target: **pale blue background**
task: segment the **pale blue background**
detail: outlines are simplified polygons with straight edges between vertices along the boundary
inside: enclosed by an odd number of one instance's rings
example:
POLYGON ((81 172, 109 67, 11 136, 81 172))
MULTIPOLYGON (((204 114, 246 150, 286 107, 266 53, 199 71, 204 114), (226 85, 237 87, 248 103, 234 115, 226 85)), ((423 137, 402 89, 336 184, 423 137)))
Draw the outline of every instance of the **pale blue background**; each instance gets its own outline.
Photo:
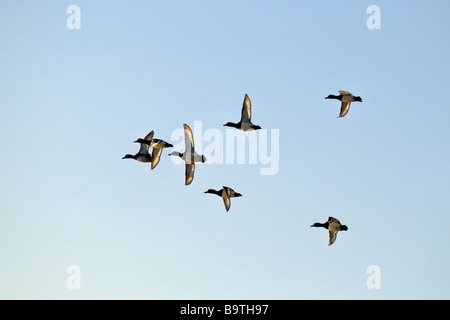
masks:
POLYGON ((449 104, 450 3, 446 1, 77 1, 1 1, 0 11, 0 299, 450 299, 450 243, 448 235, 450 199, 449 104), (280 171, 274 176, 260 176, 260 165, 198 165, 193 185, 184 186, 184 167, 173 164, 165 151, 159 165, 152 172, 146 164, 121 159, 124 154, 138 151, 134 140, 155 129, 155 136, 166 140, 183 124, 202 120, 203 129, 214 128, 224 131, 223 122, 237 121, 245 92, 253 101, 253 122, 267 129, 280 129, 280 171), (339 102, 323 98, 342 88, 362 97, 364 103, 353 103, 347 117, 338 119, 339 102), (328 231, 309 227, 314 221, 324 222, 328 216, 336 217, 350 229, 339 234, 335 245, 327 247, 328 231), (202 194, 207 189, 228 185, 245 196, 233 200, 230 212, 226 214, 220 197, 202 194), (66 29, 66 8, 73 3, 81 7, 81 30, 66 29), (74 264, 81 268, 81 290, 66 289, 67 267, 74 264), (366 268, 376 264, 381 270, 381 290, 368 290, 366 268), (366 28, 368 5, 381 7, 381 31, 366 28))

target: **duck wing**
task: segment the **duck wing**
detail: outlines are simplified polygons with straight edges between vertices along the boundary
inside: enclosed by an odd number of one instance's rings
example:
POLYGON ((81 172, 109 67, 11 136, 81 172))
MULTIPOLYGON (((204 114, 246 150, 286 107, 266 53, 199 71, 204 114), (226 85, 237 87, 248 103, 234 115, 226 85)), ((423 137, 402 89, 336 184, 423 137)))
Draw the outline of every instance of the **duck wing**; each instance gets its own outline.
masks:
POLYGON ((247 94, 245 94, 243 105, 241 113, 241 122, 251 122, 251 101, 247 94))
POLYGON ((225 193, 226 197, 230 198, 231 196, 231 191, 232 189, 228 187, 224 186, 223 187, 223 192, 225 193))
POLYGON ((144 139, 145 140, 150 141, 152 140, 154 135, 154 131, 153 130, 147 134, 144 139))
POLYGON ((223 198, 223 201, 225 206, 226 212, 228 212, 230 208, 231 204, 231 201, 229 197, 227 196, 221 198, 223 198))
POLYGON ((231 198, 235 197, 236 192, 231 188, 228 188, 228 192, 226 193, 228 193, 228 197, 231 198))
POLYGON ((340 90, 339 89, 339 93, 343 96, 351 96, 351 93, 346 91, 340 90))
POLYGON ((154 148, 164 148, 171 147, 172 145, 165 141, 160 139, 152 139, 152 142, 150 146, 154 148))
POLYGON ((335 242, 337 235, 337 231, 334 231, 330 230, 329 233, 329 240, 328 244, 329 246, 333 244, 335 242))
POLYGON ((192 182, 194 178, 195 167, 195 163, 186 163, 185 166, 185 185, 190 185, 192 182))
POLYGON ((138 139, 134 142, 139 142, 140 144, 140 148, 139 152, 140 154, 144 154, 148 153, 149 147, 150 147, 150 143, 153 137, 154 133, 153 129, 152 131, 147 134, 144 139, 138 139))
POLYGON ((139 154, 148 154, 149 148, 150 147, 149 144, 141 142, 140 145, 139 154))
POLYGON ((340 226, 341 224, 339 220, 333 217, 329 217, 327 222, 328 222, 329 225, 333 224, 335 226, 340 226))
POLYGON ((346 102, 342 101, 341 106, 339 117, 343 117, 348 113, 350 105, 350 102, 346 102))
POLYGON ((157 147, 155 148, 160 148, 162 141, 163 140, 157 139, 151 139, 150 147, 154 148, 157 147))
POLYGON ((158 164, 159 163, 163 148, 153 148, 152 155, 152 159, 151 170, 153 170, 158 164))
POLYGON ((193 153, 194 147, 194 143, 193 134, 191 128, 186 124, 184 124, 183 127, 184 127, 185 145, 185 153, 188 154, 193 153))

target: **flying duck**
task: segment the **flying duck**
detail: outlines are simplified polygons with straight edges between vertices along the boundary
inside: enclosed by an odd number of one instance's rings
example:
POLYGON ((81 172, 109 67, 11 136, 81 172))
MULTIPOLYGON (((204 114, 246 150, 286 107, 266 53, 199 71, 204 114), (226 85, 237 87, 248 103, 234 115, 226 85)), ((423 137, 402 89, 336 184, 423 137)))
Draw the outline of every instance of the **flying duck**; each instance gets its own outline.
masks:
POLYGON ((251 119, 251 101, 247 94, 245 94, 243 105, 241 113, 241 118, 239 122, 237 123, 228 122, 223 126, 233 127, 239 129, 243 131, 247 131, 252 129, 255 130, 261 129, 261 127, 257 125, 252 124, 251 119))
POLYGON ((224 186, 223 187, 223 188, 219 190, 209 189, 203 193, 208 193, 215 194, 223 198, 223 201, 225 206, 226 212, 228 212, 230 208, 231 204, 230 198, 239 197, 243 196, 242 195, 242 194, 236 192, 232 189, 228 187, 224 186))
POLYGON ((313 227, 324 227, 324 228, 329 230, 329 239, 328 246, 332 245, 335 241, 337 236, 338 231, 347 231, 348 229, 347 225, 342 225, 337 218, 329 217, 327 222, 323 223, 319 223, 317 222, 310 226, 313 227))
POLYGON ((144 139, 139 139, 134 142, 137 142, 146 144, 150 147, 153 148, 152 153, 152 159, 151 170, 153 170, 158 164, 159 163, 163 148, 166 148, 173 147, 173 145, 163 140, 159 139, 155 139, 151 138, 150 140, 144 139))
POLYGON ((331 94, 324 98, 327 99, 336 99, 340 101, 341 101, 341 107, 339 117, 343 117, 348 113, 351 102, 357 101, 358 102, 362 102, 362 100, 360 96, 355 96, 350 93, 346 91, 339 90, 340 95, 338 96, 331 94))
POLYGON ((206 156, 197 154, 194 149, 194 141, 192 131, 190 127, 186 124, 183 124, 184 128, 185 146, 185 153, 180 153, 176 151, 171 152, 168 156, 178 156, 185 161, 185 185, 191 184, 194 178, 195 162, 200 162, 204 163, 206 160, 206 156))
POLYGON ((147 162, 152 162, 152 155, 149 154, 149 143, 153 137, 154 133, 152 130, 151 132, 146 135, 144 139, 139 139, 134 142, 139 142, 140 140, 140 147, 139 152, 134 155, 128 154, 127 154, 121 159, 134 159, 140 162, 149 163, 147 162))

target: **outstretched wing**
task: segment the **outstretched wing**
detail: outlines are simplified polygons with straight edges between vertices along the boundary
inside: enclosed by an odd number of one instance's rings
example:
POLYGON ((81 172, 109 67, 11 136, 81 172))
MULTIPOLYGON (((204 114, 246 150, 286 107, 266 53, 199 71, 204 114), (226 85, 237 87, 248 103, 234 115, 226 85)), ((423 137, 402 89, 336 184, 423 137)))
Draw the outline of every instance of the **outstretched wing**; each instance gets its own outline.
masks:
POLYGON ((231 201, 229 197, 227 195, 226 197, 222 197, 223 199, 224 204, 225 206, 226 212, 228 212, 230 208, 231 204, 231 201))
POLYGON ((251 122, 251 101, 247 94, 245 94, 242 110, 241 115, 241 122, 251 122))
POLYGON ((191 129, 187 124, 183 124, 184 128, 185 144, 185 153, 187 154, 191 153, 192 150, 194 150, 194 143, 193 134, 191 129))
POLYGON ((342 101, 341 106, 339 117, 343 117, 348 113, 350 105, 350 102, 346 102, 342 101))
POLYGON ((144 139, 148 141, 152 140, 154 133, 153 129, 152 131, 147 134, 144 139))
POLYGON ((328 222, 329 225, 333 223, 340 225, 341 225, 340 221, 337 219, 333 217, 329 217, 327 222, 328 222))
POLYGON ((148 153, 149 147, 154 134, 154 132, 153 130, 147 134, 144 139, 139 138, 134 142, 139 142, 140 144, 140 148, 139 152, 140 154, 144 154, 148 153))
POLYGON ((192 182, 194 178, 195 167, 195 163, 186 163, 185 166, 185 185, 190 185, 192 182))
POLYGON ((335 231, 329 230, 329 241, 328 245, 330 246, 331 245, 335 242, 337 235, 337 231, 335 231))
POLYGON ((231 188, 225 186, 221 186, 223 187, 223 191, 225 192, 226 197, 230 197, 231 195, 231 188))
POLYGON ((153 148, 152 155, 152 159, 151 170, 153 170, 158 164, 159 163, 163 148, 153 148))
POLYGON ((340 90, 339 89, 339 93, 343 96, 351 96, 351 93, 346 91, 340 90))
POLYGON ((141 142, 140 145, 139 154, 147 154, 149 150, 149 145, 147 143, 143 142, 141 142))

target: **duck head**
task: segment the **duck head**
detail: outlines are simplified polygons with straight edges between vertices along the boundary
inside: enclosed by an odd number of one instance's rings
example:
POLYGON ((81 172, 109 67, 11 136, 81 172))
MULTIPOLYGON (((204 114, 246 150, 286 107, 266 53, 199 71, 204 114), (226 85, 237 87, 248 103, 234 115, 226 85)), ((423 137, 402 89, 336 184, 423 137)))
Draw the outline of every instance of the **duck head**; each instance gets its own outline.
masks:
POLYGON ((345 225, 342 225, 341 228, 342 231, 347 231, 348 229, 349 228, 345 225))
POLYGON ((134 142, 134 143, 138 143, 150 145, 151 141, 146 140, 141 138, 140 138, 135 141, 134 142))
POLYGON ((238 123, 227 122, 227 123, 222 126, 226 126, 235 128, 239 128, 240 126, 240 124, 238 123))
POLYGON ((362 98, 360 96, 356 96, 355 98, 354 96, 354 101, 362 102, 362 98))
POLYGON ((309 227, 321 227, 328 228, 328 225, 325 223, 321 223, 315 222, 314 224, 309 227))
POLYGON ((222 194, 222 190, 220 190, 208 189, 208 190, 203 193, 206 193, 215 194, 219 196, 223 195, 222 194))
POLYGON ((342 95, 337 96, 335 95, 330 94, 330 96, 329 94, 326 98, 325 96, 325 99, 333 99, 342 100, 342 95))
POLYGON ((121 159, 127 159, 131 158, 132 159, 136 159, 136 156, 135 155, 127 154, 121 159))

